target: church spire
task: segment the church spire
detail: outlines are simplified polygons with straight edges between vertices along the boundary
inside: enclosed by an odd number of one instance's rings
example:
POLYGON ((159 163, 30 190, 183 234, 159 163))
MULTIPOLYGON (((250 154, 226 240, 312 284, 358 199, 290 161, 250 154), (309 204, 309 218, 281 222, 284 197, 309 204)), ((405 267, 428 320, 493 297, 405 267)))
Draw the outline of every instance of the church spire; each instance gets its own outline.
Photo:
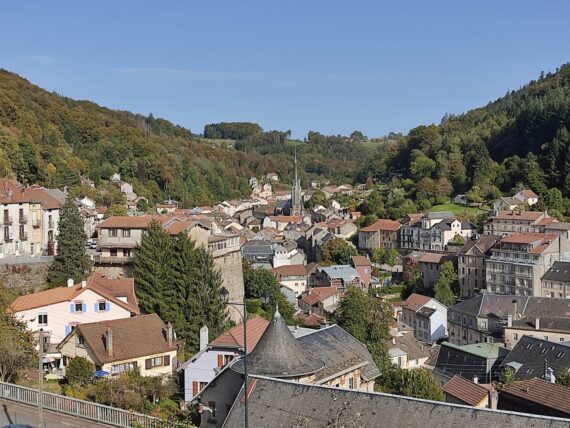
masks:
POLYGON ((302 191, 300 181, 298 174, 298 168, 296 152, 296 146, 294 149, 294 179, 292 188, 291 199, 291 204, 290 215, 298 216, 302 215, 303 210, 302 203, 302 191))

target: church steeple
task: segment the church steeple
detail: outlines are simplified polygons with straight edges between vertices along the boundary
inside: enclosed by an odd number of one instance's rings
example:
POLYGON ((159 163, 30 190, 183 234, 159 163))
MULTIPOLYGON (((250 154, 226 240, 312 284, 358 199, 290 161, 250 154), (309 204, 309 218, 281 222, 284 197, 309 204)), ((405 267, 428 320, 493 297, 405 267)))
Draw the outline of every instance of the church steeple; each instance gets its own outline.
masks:
POLYGON ((294 170, 295 168, 291 197, 291 215, 298 216, 303 215, 302 195, 302 191, 300 181, 298 177, 298 169, 296 152, 296 148, 295 146, 294 159, 294 170))

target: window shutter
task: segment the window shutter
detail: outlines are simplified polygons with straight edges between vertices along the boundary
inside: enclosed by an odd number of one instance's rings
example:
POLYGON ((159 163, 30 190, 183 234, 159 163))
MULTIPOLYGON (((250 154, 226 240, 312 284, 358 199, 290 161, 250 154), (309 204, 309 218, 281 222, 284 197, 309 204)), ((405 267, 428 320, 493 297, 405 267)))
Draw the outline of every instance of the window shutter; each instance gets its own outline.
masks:
POLYGON ((87 307, 86 303, 83 303, 82 306, 82 312, 85 313, 87 312, 87 307))
POLYGON ((75 308, 74 303, 71 303, 70 306, 70 312, 73 313, 75 312, 75 308))
POLYGON ((166 355, 166 357, 165 355, 163 359, 164 363, 164 366, 169 366, 170 364, 170 355, 166 355))
POLYGON ((106 311, 109 312, 111 308, 111 304, 110 301, 106 301, 105 306, 106 304, 106 311))
POLYGON ((95 302, 94 305, 94 312, 98 312, 98 302, 95 302))
POLYGON ((137 361, 134 361, 131 363, 133 367, 134 368, 132 369, 136 371, 138 367, 138 365, 137 361))
POLYGON ((222 354, 218 354, 218 366, 220 369, 223 365, 223 356, 222 354))
POLYGON ((65 327, 65 336, 66 336, 70 333, 71 329, 70 325, 68 323, 65 327))
POLYGON ((148 370, 152 368, 152 363, 151 359, 146 359, 145 362, 145 369, 148 370))
POLYGON ((192 390, 193 396, 196 396, 198 394, 199 390, 199 385, 197 381, 193 381, 192 384, 192 390))

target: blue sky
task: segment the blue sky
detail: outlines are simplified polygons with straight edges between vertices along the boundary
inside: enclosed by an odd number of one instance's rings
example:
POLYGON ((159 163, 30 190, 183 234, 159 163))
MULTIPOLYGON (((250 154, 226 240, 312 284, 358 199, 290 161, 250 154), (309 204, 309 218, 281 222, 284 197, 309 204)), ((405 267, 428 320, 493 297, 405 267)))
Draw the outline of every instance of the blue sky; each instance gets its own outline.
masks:
POLYGON ((292 130, 293 136, 304 137, 309 130, 346 135, 357 128, 370 136, 379 136, 391 131, 404 132, 419 124, 438 123, 445 113, 459 113, 483 105, 537 77, 541 70, 549 71, 570 60, 568 21, 570 2, 563 0, 543 2, 521 0, 437 1, 338 1, 334 0, 240 1, 37 1, 2 2, 0 6, 0 65, 47 89, 74 98, 92 100, 104 106, 163 117, 200 133, 206 123, 225 121, 254 121, 266 129, 292 130))

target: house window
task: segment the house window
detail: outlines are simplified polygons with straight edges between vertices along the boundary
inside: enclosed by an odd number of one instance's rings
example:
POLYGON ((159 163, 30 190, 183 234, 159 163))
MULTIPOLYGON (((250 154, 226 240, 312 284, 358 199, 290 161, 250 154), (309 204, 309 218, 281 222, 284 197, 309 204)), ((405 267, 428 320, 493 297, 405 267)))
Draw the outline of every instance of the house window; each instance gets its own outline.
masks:
POLYGON ((48 314, 46 313, 40 313, 42 314, 38 314, 38 325, 47 325, 48 323, 48 314))
POLYGON ((4 240, 9 240, 9 227, 4 227, 4 240))
POLYGON ((516 340, 518 340, 518 334, 516 333, 513 334, 513 339, 516 340))
POLYGON ((82 313, 83 311, 83 303, 81 302, 74 302, 74 312, 77 313, 82 313))
POLYGON ((131 230, 129 229, 123 229, 122 232, 122 236, 125 237, 130 237, 131 235, 131 230))
POLYGON ((228 364, 232 361, 234 357, 231 355, 224 355, 224 366, 228 364))
POLYGON ((106 301, 99 301, 98 304, 98 312, 105 312, 106 310, 106 301))
POLYGON ((123 249, 123 257, 131 257, 131 249, 123 249))
POLYGON ((167 356, 163 356, 151 358, 145 360, 145 369, 151 369, 155 367, 164 366, 169 366, 170 364, 170 355, 165 355, 167 356))
POLYGON ((117 255, 117 249, 115 248, 111 248, 110 251, 110 256, 112 257, 116 257, 117 255))
POLYGON ((352 376, 348 381, 348 385, 349 389, 355 389, 356 387, 356 383, 354 378, 352 376))
POLYGON ((78 333, 77 338, 78 345, 84 345, 84 336, 80 334, 79 335, 78 333))
POLYGON ((112 366, 111 371, 112 375, 119 374, 125 372, 130 372, 135 370, 137 366, 136 361, 134 362, 125 363, 114 365, 112 366))
POLYGON ((112 237, 116 237, 118 236, 117 229, 113 228, 109 229, 109 236, 112 237))

